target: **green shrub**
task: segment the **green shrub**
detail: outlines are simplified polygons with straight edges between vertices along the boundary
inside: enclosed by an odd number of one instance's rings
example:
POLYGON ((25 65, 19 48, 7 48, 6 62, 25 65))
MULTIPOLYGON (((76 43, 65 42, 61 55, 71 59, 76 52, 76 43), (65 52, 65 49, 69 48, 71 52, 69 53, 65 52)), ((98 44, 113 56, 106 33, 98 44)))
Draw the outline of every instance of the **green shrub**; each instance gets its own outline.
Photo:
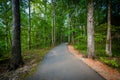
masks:
POLYGON ((118 68, 120 65, 116 60, 112 59, 108 59, 105 57, 100 57, 100 60, 104 62, 104 63, 113 67, 118 68))
POLYGON ((74 39, 79 40, 79 42, 75 44, 75 48, 79 50, 84 53, 86 53, 87 49, 87 36, 79 36, 74 39))

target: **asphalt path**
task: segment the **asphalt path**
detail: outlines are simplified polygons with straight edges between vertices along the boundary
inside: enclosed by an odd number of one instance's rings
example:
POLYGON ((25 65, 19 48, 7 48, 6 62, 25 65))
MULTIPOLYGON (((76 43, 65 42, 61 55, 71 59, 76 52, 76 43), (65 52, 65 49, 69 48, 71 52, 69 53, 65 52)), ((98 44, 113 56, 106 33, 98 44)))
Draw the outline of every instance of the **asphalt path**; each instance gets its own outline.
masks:
POLYGON ((67 44, 62 44, 54 48, 50 51, 48 53, 44 58, 43 60, 38 67, 37 71, 31 76, 26 79, 27 80, 106 80, 101 76, 97 73, 97 72, 92 69, 87 65, 85 63, 78 59, 74 56, 68 51, 67 44))

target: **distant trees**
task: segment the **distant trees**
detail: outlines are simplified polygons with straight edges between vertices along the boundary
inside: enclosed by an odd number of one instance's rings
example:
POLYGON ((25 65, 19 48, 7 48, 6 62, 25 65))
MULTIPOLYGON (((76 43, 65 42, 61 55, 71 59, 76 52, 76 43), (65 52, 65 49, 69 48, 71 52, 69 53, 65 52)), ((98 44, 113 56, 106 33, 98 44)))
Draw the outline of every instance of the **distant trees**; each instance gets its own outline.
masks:
POLYGON ((10 26, 9 25, 11 24, 10 20, 11 22, 11 14, 10 10, 11 4, 7 2, 9 2, 9 0, 4 0, 6 1, 0 1, 0 34, 1 32, 0 39, 0 50, 1 54, 0 55, 2 55, 3 54, 4 56, 4 52, 5 52, 9 51, 11 46, 11 35, 10 26))
POLYGON ((88 3, 88 7, 87 5, 88 10, 87 15, 87 38, 88 36, 87 41, 87 51, 88 57, 93 58, 95 57, 95 53, 94 40, 94 1, 93 0, 89 0, 88 3))
POLYGON ((9 67, 10 70, 13 70, 17 68, 22 65, 23 65, 23 63, 21 53, 21 45, 20 32, 21 32, 20 27, 20 7, 19 0, 12 0, 12 5, 13 19, 13 23, 12 32, 13 30, 12 39, 12 55, 9 67))

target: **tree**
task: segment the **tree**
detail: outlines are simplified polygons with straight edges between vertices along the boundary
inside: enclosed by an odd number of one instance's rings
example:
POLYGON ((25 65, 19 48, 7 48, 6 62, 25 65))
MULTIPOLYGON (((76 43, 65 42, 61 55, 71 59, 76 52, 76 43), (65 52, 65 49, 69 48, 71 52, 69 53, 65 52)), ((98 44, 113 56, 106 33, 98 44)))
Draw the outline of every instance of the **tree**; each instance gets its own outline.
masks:
POLYGON ((54 46, 56 42, 56 36, 55 33, 56 35, 55 31, 56 33, 55 22, 56 21, 55 18, 56 14, 55 9, 56 4, 55 6, 55 0, 52 0, 52 5, 53 9, 52 14, 52 45, 54 46))
MULTIPOLYGON (((43 0, 44 2, 44 18, 46 19, 44 19, 47 23, 47 0, 43 0)), ((46 24, 44 27, 44 32, 43 30, 44 34, 44 44, 43 44, 45 48, 46 42, 46 24)))
POLYGON ((31 15, 30 11, 31 13, 30 8, 30 0, 28 0, 29 8, 29 13, 28 26, 28 49, 30 49, 30 45, 31 39, 30 40, 31 36, 30 38, 31 26, 30 13, 31 15))
POLYGON ((71 26, 71 16, 72 15, 68 14, 68 23, 69 21, 68 25, 69 23, 68 30, 69 34, 68 35, 68 41, 70 44, 71 40, 71 36, 70 34, 71 26))
POLYGON ((21 45, 20 32, 21 32, 20 27, 20 7, 19 0, 12 0, 12 5, 13 19, 13 24, 12 31, 13 29, 12 40, 12 55, 9 67, 9 70, 14 70, 21 66, 22 64, 23 66, 23 63, 21 53, 21 45))
POLYGON ((88 2, 88 6, 86 7, 88 7, 87 18, 87 37, 88 35, 87 43, 88 45, 87 44, 87 49, 88 57, 90 58, 94 58, 95 57, 95 53, 94 42, 94 1, 93 0, 89 0, 88 2))
POLYGON ((110 56, 112 56, 111 45, 111 40, 112 42, 111 37, 111 2, 112 1, 108 0, 108 23, 107 34, 106 47, 106 54, 110 56))

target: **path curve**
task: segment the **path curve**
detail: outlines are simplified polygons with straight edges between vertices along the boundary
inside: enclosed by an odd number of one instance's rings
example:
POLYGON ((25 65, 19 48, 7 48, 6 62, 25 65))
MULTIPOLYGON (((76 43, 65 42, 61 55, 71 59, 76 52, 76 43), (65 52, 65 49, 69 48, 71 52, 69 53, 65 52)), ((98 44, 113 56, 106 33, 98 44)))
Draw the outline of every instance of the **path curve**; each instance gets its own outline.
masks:
POLYGON ((50 51, 49 52, 44 58, 42 62, 38 67, 38 69, 32 76, 27 78, 26 80, 105 80, 104 78, 100 76, 97 72, 92 69, 87 65, 80 60, 78 59, 74 56, 68 51, 67 46, 66 44, 62 44, 54 48, 50 51))

